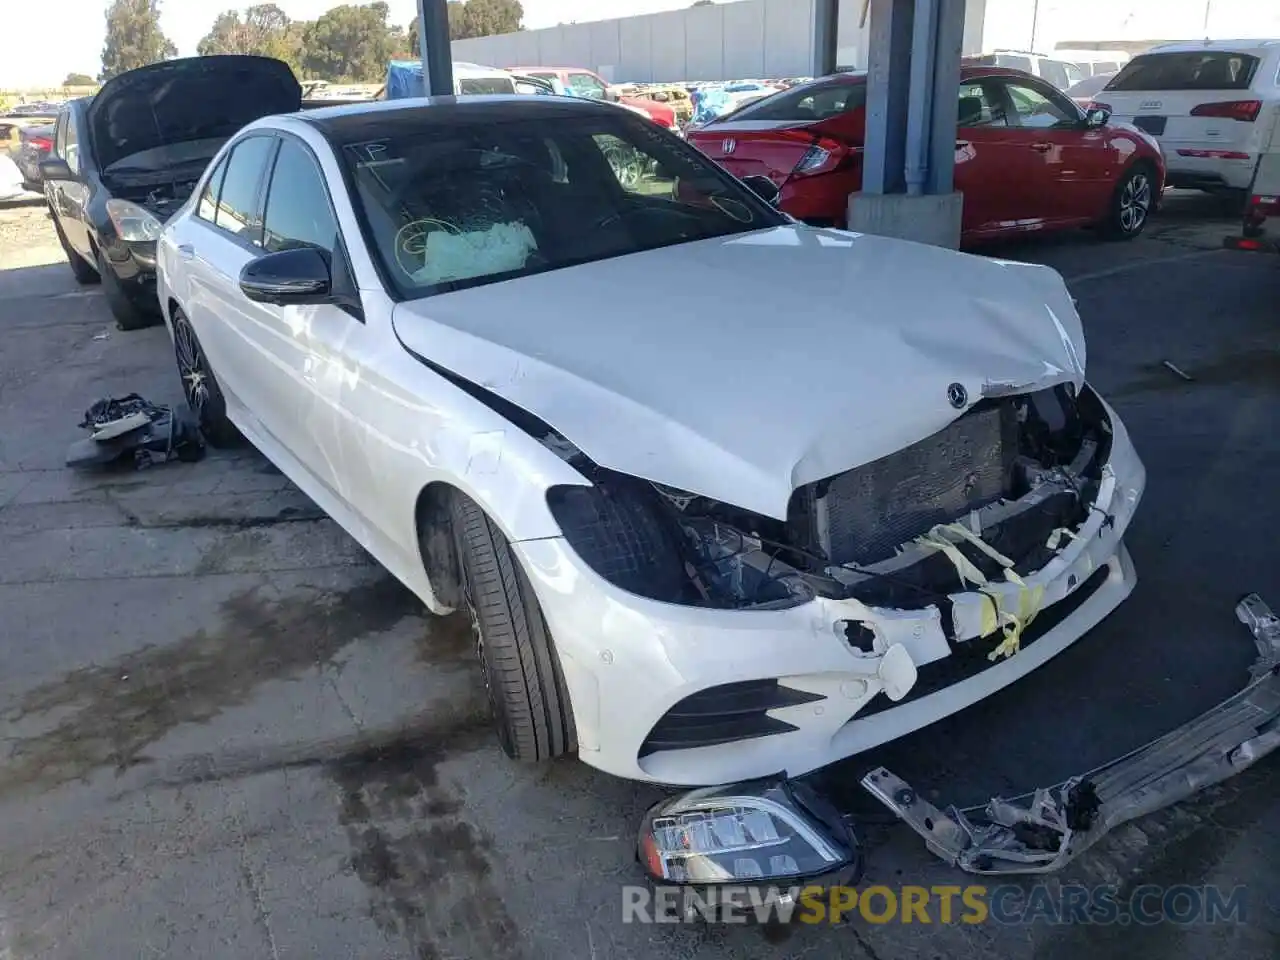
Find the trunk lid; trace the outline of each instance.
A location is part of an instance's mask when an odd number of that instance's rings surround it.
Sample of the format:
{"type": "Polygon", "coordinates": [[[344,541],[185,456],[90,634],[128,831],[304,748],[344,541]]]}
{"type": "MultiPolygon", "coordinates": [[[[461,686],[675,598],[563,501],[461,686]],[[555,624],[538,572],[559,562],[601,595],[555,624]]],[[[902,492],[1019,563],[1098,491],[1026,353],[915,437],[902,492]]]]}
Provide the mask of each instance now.
{"type": "Polygon", "coordinates": [[[222,55],[165,61],[124,73],[108,80],[90,102],[87,115],[94,156],[102,170],[126,157],[178,143],[229,138],[249,122],[270,114],[294,112],[301,108],[301,88],[288,65],[273,58],[242,55],[222,55]]]}

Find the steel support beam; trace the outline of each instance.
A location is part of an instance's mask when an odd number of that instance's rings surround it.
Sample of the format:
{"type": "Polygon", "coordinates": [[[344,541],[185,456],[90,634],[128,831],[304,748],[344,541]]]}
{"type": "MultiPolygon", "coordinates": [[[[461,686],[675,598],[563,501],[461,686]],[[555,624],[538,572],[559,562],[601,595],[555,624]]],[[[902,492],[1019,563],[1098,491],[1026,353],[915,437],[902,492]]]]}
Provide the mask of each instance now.
{"type": "Polygon", "coordinates": [[[863,192],[877,194],[902,192],[905,186],[906,140],[910,75],[914,0],[869,0],[869,62],[868,67],[863,192]]]}
{"type": "Polygon", "coordinates": [[[958,117],[958,91],[967,4],[964,0],[933,0],[936,4],[934,60],[932,78],[931,122],[928,172],[925,183],[925,193],[935,195],[949,194],[954,188],[955,145],[958,117]]]}
{"type": "Polygon", "coordinates": [[[839,13],[840,0],[814,0],[814,9],[813,76],[822,77],[834,73],[837,66],[839,13]]]}
{"type": "Polygon", "coordinates": [[[427,96],[454,95],[452,60],[447,5],[447,0],[417,0],[420,55],[422,62],[424,91],[427,96]]]}

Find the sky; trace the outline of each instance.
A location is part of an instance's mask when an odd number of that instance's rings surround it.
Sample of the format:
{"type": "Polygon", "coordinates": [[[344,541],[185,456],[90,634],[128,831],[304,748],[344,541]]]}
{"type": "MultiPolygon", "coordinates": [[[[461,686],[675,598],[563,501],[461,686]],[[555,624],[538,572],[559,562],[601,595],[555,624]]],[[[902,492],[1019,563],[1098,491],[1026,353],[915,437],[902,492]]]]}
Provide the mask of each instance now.
{"type": "MultiPolygon", "coordinates": [[[[21,44],[7,41],[0,56],[0,89],[58,85],[72,71],[96,76],[100,68],[104,28],[104,14],[110,0],[42,0],[31,9],[38,9],[41,23],[56,24],[56,42],[21,44]]],[[[535,29],[563,22],[586,21],[664,11],[690,5],[688,0],[522,0],[526,28],[535,29]]],[[[162,28],[183,55],[195,55],[197,42],[207,33],[218,11],[250,5],[243,3],[196,0],[161,0],[162,28]]],[[[273,0],[292,18],[302,20],[313,19],[341,0],[273,0]]],[[[393,23],[407,25],[416,14],[416,0],[387,0],[393,23]]]]}

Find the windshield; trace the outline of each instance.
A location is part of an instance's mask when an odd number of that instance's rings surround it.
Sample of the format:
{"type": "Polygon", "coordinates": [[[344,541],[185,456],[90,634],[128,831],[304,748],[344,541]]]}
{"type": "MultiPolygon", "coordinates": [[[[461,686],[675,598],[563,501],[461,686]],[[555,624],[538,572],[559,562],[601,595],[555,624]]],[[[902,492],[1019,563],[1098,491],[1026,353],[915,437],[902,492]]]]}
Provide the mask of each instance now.
{"type": "Polygon", "coordinates": [[[460,79],[458,83],[460,95],[494,95],[511,94],[515,92],[515,87],[513,79],[508,77],[478,77],[460,79]]]}
{"type": "Polygon", "coordinates": [[[432,126],[425,123],[414,132],[345,145],[343,155],[354,185],[353,195],[370,245],[400,296],[411,299],[691,241],[752,231],[786,222],[784,217],[680,139],[627,112],[610,110],[607,114],[432,126]]]}
{"type": "Polygon", "coordinates": [[[1247,54],[1218,51],[1159,53],[1139,56],[1128,63],[1108,84],[1106,90],[1127,91],[1222,90],[1248,90],[1259,61],[1257,57],[1247,54]]]}

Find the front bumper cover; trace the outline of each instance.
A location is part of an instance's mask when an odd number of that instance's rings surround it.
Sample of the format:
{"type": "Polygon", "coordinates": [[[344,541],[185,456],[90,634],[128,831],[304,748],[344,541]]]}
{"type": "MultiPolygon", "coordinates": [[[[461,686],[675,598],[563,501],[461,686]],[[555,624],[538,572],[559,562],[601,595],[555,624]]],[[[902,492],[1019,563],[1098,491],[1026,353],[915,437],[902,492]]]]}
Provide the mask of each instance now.
{"type": "Polygon", "coordinates": [[[1280,621],[1255,593],[1239,602],[1236,615],[1252,631],[1259,655],[1250,672],[1250,680],[1241,691],[1186,724],[1119,759],[1053,787],[1036,789],[1026,804],[994,798],[978,813],[951,808],[945,813],[921,798],[917,791],[883,767],[870,771],[861,784],[924,838],[928,848],[944,860],[968,872],[987,875],[1044,873],[1058,870],[1119,825],[1171,805],[1240,772],[1280,746],[1280,621]]]}

